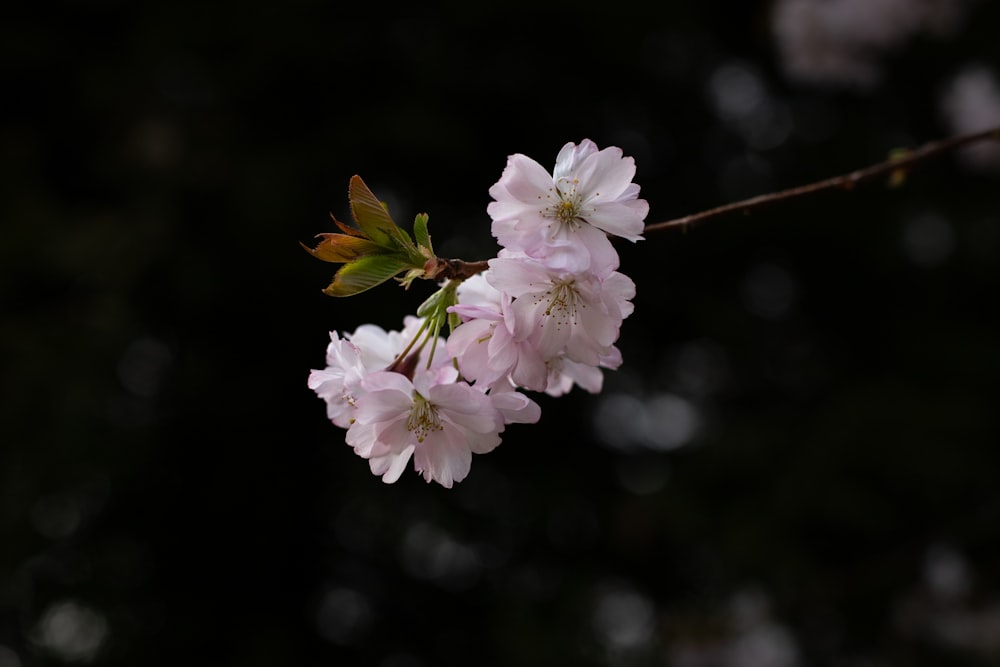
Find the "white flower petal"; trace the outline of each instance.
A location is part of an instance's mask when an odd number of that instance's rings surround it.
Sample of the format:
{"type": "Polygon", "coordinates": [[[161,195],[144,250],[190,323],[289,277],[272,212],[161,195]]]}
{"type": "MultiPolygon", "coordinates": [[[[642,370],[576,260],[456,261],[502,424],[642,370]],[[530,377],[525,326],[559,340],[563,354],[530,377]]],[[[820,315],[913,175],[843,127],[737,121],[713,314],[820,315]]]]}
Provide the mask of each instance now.
{"type": "Polygon", "coordinates": [[[644,230],[644,224],[643,219],[646,213],[641,213],[632,206],[621,202],[609,202],[598,206],[592,211],[587,213],[587,221],[593,226],[610,234],[634,241],[642,240],[642,234],[644,230]]]}
{"type": "Polygon", "coordinates": [[[489,193],[498,201],[515,201],[533,205],[552,188],[552,178],[549,174],[538,162],[521,154],[515,154],[510,156],[499,183],[491,188],[489,193]]]}
{"type": "Polygon", "coordinates": [[[414,445],[408,445],[401,452],[380,457],[370,459],[370,468],[374,475],[381,475],[383,482],[388,484],[396,482],[401,475],[415,450],[414,445]]]}
{"type": "Polygon", "coordinates": [[[415,452],[414,463],[416,470],[421,473],[426,481],[436,481],[446,488],[451,488],[453,484],[465,478],[470,470],[472,453],[463,434],[454,429],[446,428],[430,437],[424,442],[427,446],[418,448],[415,452]]]}

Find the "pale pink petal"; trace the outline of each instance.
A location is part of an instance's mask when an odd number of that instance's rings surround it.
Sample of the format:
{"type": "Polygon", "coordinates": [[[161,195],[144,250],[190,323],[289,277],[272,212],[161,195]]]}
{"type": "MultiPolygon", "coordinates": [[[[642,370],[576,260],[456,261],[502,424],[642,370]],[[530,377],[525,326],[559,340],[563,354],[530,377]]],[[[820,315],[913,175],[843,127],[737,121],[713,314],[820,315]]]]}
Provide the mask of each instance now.
{"type": "Polygon", "coordinates": [[[362,364],[365,369],[371,371],[383,369],[390,364],[402,348],[396,336],[373,324],[364,324],[359,327],[351,334],[345,336],[357,349],[362,364]]]}
{"type": "Polygon", "coordinates": [[[571,178],[574,173],[579,167],[580,163],[586,158],[591,155],[598,152],[598,148],[592,140],[583,139],[578,146],[571,142],[564,145],[557,155],[553,172],[554,181],[563,178],[571,178]]]}
{"type": "Polygon", "coordinates": [[[548,386],[545,393],[551,396],[561,396],[569,392],[574,385],[578,385],[590,393],[597,393],[601,391],[603,380],[603,374],[598,367],[575,362],[565,357],[561,357],[550,361],[550,376],[548,386]]]}
{"type": "Polygon", "coordinates": [[[498,184],[499,188],[495,186],[490,189],[490,195],[497,199],[510,197],[514,200],[528,204],[532,204],[538,200],[539,195],[543,195],[554,186],[552,177],[538,162],[522,154],[515,154],[510,156],[498,184]]]}
{"type": "Polygon", "coordinates": [[[465,429],[478,433],[486,433],[498,430],[501,425],[499,416],[493,409],[492,404],[487,396],[481,392],[464,383],[459,383],[451,385],[441,385],[434,387],[430,390],[429,400],[439,407],[440,412],[448,417],[451,421],[465,429]]]}
{"type": "Polygon", "coordinates": [[[531,292],[537,291],[539,285],[551,283],[551,278],[546,267],[536,260],[529,258],[500,257],[489,260],[491,272],[489,279],[491,284],[497,289],[515,298],[531,292]]]}
{"type": "Polygon", "coordinates": [[[307,387],[318,392],[325,384],[328,388],[333,383],[343,384],[343,371],[338,369],[312,369],[307,379],[307,387]]]}
{"type": "Polygon", "coordinates": [[[459,326],[450,336],[447,343],[447,351],[457,362],[463,377],[471,381],[490,383],[495,379],[490,360],[490,345],[495,327],[495,322],[484,320],[471,320],[459,326]]]}
{"type": "Polygon", "coordinates": [[[591,204],[602,203],[616,200],[630,185],[635,175],[636,169],[633,157],[622,157],[621,149],[614,147],[609,147],[591,156],[583,163],[578,171],[578,177],[581,183],[581,188],[591,204]]]}
{"type": "Polygon", "coordinates": [[[519,352],[517,345],[505,327],[494,328],[492,335],[487,344],[488,356],[488,366],[494,373],[497,378],[509,372],[517,363],[519,352]]]}
{"type": "MultiPolygon", "coordinates": [[[[580,318],[579,327],[587,334],[588,338],[596,342],[600,348],[604,348],[614,343],[618,336],[621,319],[616,316],[613,317],[597,308],[590,307],[579,309],[580,318]]],[[[595,350],[595,354],[599,354],[601,350],[595,350]]],[[[595,358],[594,364],[598,363],[595,358]]]]}
{"type": "MultiPolygon", "coordinates": [[[[416,391],[426,398],[429,398],[434,391],[440,386],[450,386],[458,382],[459,372],[449,360],[449,363],[430,370],[417,369],[414,375],[413,381],[413,385],[416,391]]],[[[458,386],[467,386],[467,383],[458,383],[458,386]]]]}
{"type": "Polygon", "coordinates": [[[386,390],[399,392],[408,395],[412,393],[413,386],[411,381],[405,375],[391,371],[378,371],[367,374],[362,383],[366,390],[370,392],[386,390]]]}
{"type": "Polygon", "coordinates": [[[466,477],[471,467],[471,451],[466,440],[459,431],[447,428],[434,434],[426,439],[423,446],[415,450],[414,463],[415,469],[422,474],[426,481],[436,481],[446,488],[451,488],[455,482],[460,481],[466,477]]]}
{"type": "MultiPolygon", "coordinates": [[[[398,416],[372,425],[374,430],[376,440],[389,450],[398,451],[409,444],[413,444],[415,437],[409,427],[408,419],[409,411],[398,416]]],[[[374,453],[380,453],[377,448],[374,453]]]]}
{"type": "Polygon", "coordinates": [[[399,452],[369,459],[370,468],[373,474],[381,476],[383,482],[388,484],[396,482],[401,475],[415,450],[414,445],[409,445],[399,452]]]}
{"type": "Polygon", "coordinates": [[[476,306],[481,307],[485,310],[492,309],[499,311],[502,298],[502,294],[488,282],[489,270],[477,274],[463,281],[456,290],[459,304],[476,306]]]}
{"type": "Polygon", "coordinates": [[[368,424],[356,422],[349,428],[344,441],[354,449],[355,453],[363,458],[384,456],[402,447],[405,442],[400,442],[398,447],[394,447],[382,439],[386,423],[368,424]]]}
{"type": "Polygon", "coordinates": [[[479,454],[484,454],[489,452],[496,448],[501,442],[501,438],[498,432],[492,432],[485,433],[467,433],[467,445],[472,453],[479,454]]]}
{"type": "Polygon", "coordinates": [[[613,370],[619,368],[622,363],[622,355],[619,349],[612,345],[602,353],[599,365],[603,368],[607,368],[613,370]]]}
{"type": "MultiPolygon", "coordinates": [[[[487,212],[491,219],[491,234],[504,246],[516,243],[519,232],[518,225],[522,219],[527,219],[534,225],[544,224],[542,213],[543,206],[538,202],[528,203],[517,200],[509,196],[491,202],[487,207],[487,212]]],[[[490,191],[495,195],[499,191],[495,188],[490,191]]]]}
{"type": "Polygon", "coordinates": [[[370,392],[359,398],[356,403],[355,420],[364,423],[373,423],[385,421],[396,417],[409,411],[412,404],[412,394],[394,390],[380,390],[370,392]]]}
{"type": "Polygon", "coordinates": [[[501,386],[492,390],[489,395],[494,407],[500,412],[504,419],[505,423],[536,423],[540,418],[541,412],[540,407],[537,403],[521,392],[515,391],[508,382],[505,387],[501,386]]]}
{"type": "Polygon", "coordinates": [[[497,321],[501,319],[500,313],[494,308],[487,306],[483,306],[459,303],[448,308],[448,312],[456,313],[465,320],[482,319],[497,321]]]}
{"type": "Polygon", "coordinates": [[[510,373],[511,380],[519,386],[534,391],[542,391],[546,388],[548,374],[544,359],[533,347],[524,345],[517,364],[510,373]]]}
{"type": "Polygon", "coordinates": [[[598,206],[587,214],[587,221],[593,226],[610,234],[634,241],[642,240],[642,234],[644,230],[644,224],[643,219],[646,214],[636,210],[636,207],[619,202],[611,202],[598,206]]]}

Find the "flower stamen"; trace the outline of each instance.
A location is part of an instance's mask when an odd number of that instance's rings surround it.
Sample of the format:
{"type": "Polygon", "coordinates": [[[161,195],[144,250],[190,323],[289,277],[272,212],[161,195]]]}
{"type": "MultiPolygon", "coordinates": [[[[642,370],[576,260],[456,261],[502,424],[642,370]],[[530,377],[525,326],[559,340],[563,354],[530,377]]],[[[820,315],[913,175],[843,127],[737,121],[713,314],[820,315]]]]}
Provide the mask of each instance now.
{"type": "Polygon", "coordinates": [[[428,434],[433,431],[439,431],[443,430],[438,412],[436,406],[428,401],[418,393],[415,392],[413,406],[407,420],[407,429],[416,434],[418,442],[422,443],[428,434]]]}
{"type": "Polygon", "coordinates": [[[575,325],[577,320],[577,308],[579,300],[575,285],[575,280],[568,280],[555,283],[551,288],[541,295],[541,299],[548,299],[549,303],[544,312],[545,317],[554,318],[557,326],[567,323],[575,325]]]}
{"type": "Polygon", "coordinates": [[[582,198],[576,191],[578,180],[569,181],[565,179],[561,179],[562,188],[558,186],[553,190],[558,197],[558,201],[542,211],[544,216],[558,221],[561,226],[574,228],[584,221],[583,214],[582,198]]]}

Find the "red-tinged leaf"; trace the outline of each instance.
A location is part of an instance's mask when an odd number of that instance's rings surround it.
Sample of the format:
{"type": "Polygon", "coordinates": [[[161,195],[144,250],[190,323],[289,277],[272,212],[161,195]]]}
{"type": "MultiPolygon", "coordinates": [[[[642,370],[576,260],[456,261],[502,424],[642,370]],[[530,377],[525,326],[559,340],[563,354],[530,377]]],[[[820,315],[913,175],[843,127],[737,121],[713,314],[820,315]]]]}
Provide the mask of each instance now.
{"type": "Polygon", "coordinates": [[[383,246],[404,249],[405,245],[400,242],[409,241],[409,237],[395,223],[382,203],[366,185],[359,176],[355,175],[350,179],[349,194],[349,200],[352,214],[358,226],[370,239],[383,246]]]}
{"type": "Polygon", "coordinates": [[[385,249],[365,238],[332,233],[321,233],[316,236],[323,239],[314,248],[310,248],[304,244],[301,245],[314,256],[323,261],[338,263],[352,262],[362,257],[385,253],[385,249]]]}
{"type": "Polygon", "coordinates": [[[378,285],[390,279],[411,266],[406,261],[396,256],[381,255],[365,257],[344,265],[335,275],[332,283],[322,291],[328,295],[333,296],[350,296],[362,292],[378,285]]]}
{"type": "Polygon", "coordinates": [[[358,229],[340,221],[334,217],[331,212],[330,217],[340,230],[347,234],[352,236],[365,237],[365,233],[358,229]]]}

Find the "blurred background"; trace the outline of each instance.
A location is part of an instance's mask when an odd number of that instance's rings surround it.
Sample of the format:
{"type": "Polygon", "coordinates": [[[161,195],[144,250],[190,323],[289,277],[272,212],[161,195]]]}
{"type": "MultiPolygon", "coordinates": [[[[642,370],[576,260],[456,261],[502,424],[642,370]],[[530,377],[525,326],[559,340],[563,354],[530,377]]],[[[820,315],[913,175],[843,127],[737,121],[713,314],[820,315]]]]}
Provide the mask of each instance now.
{"type": "Polygon", "coordinates": [[[321,294],[338,266],[317,261],[299,246],[348,217],[347,181],[358,173],[404,226],[426,211],[438,254],[475,261],[496,253],[485,206],[510,153],[524,153],[550,168],[561,145],[587,138],[633,155],[651,223],[853,170],[930,140],[1000,124],[1000,4],[993,0],[796,0],[622,4],[446,3],[435,9],[296,0],[270,4],[106,1],[7,11],[1,24],[0,215],[0,667],[55,665],[356,665],[390,667],[543,665],[713,667],[1000,665],[1000,313],[1000,148],[984,144],[925,163],[896,189],[877,182],[619,244],[623,271],[636,281],[635,312],[621,328],[622,368],[606,374],[603,393],[540,397],[541,423],[509,427],[498,450],[474,459],[470,476],[450,491],[409,472],[386,486],[348,446],[305,379],[322,365],[330,331],[348,332],[369,321],[394,330],[432,289],[423,283],[406,292],[390,284],[345,300],[321,294]]]}

